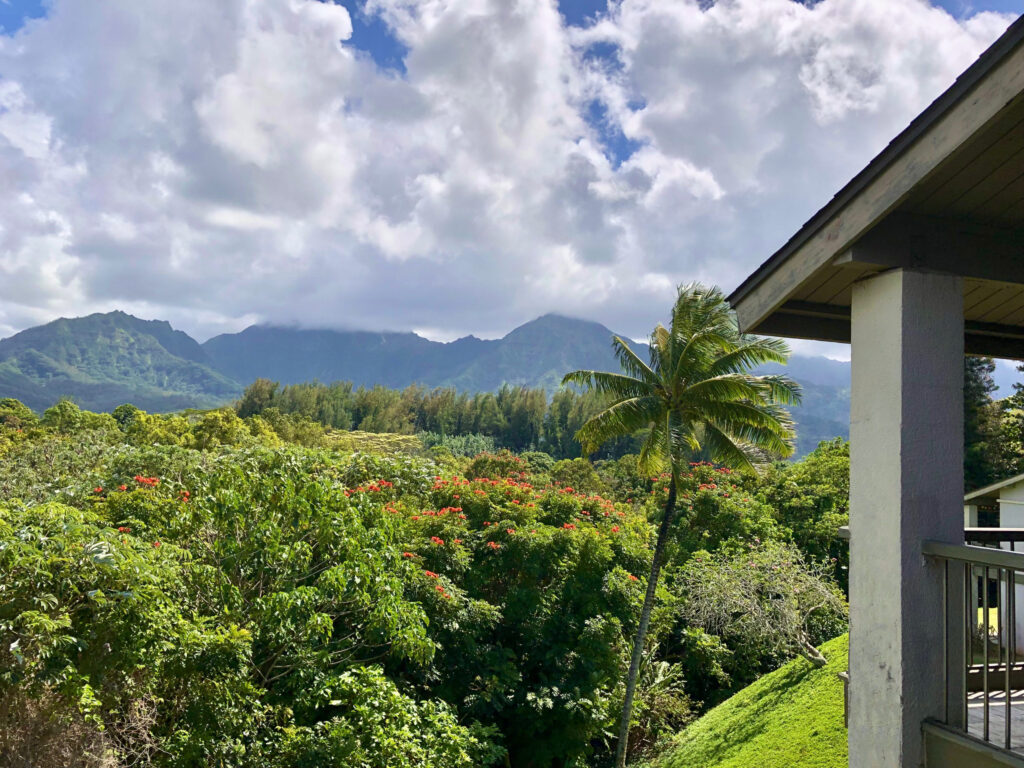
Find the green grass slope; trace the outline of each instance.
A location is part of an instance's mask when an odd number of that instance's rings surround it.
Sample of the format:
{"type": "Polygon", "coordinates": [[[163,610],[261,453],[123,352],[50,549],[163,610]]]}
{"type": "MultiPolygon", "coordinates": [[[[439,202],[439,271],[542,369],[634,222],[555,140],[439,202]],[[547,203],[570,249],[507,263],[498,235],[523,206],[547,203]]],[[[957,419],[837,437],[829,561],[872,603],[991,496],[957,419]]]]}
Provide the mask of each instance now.
{"type": "Polygon", "coordinates": [[[804,659],[798,659],[758,680],[700,718],[681,734],[676,744],[653,763],[651,768],[844,768],[847,764],[847,734],[843,722],[843,686],[836,674],[847,669],[848,636],[844,635],[825,644],[822,650],[829,662],[824,668],[816,669],[804,659]]]}

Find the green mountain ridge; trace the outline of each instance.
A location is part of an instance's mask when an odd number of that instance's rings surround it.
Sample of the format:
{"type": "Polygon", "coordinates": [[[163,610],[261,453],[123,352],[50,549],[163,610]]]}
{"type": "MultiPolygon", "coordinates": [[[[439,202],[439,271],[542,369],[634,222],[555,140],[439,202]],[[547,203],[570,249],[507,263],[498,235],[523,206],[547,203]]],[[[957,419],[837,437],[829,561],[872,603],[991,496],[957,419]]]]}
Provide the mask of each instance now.
{"type": "MultiPolygon", "coordinates": [[[[68,395],[86,409],[108,411],[126,401],[153,412],[212,407],[234,401],[248,383],[261,377],[284,383],[351,381],[357,386],[381,385],[400,389],[414,383],[428,388],[451,387],[467,392],[494,391],[504,384],[556,390],[565,372],[579,368],[618,370],[610,343],[613,333],[602,324],[548,313],[515,329],[501,339],[484,340],[469,336],[448,343],[434,342],[412,333],[320,330],[255,325],[238,333],[218,335],[201,344],[165,321],[141,320],[121,311],[53,321],[0,340],[0,397],[15,397],[39,412],[68,395]]],[[[820,358],[794,356],[789,366],[766,369],[766,373],[784,370],[804,386],[804,405],[793,410],[798,426],[798,455],[811,451],[820,440],[848,434],[849,364],[820,358]]],[[[646,344],[630,342],[637,354],[646,359],[646,344]]]]}
{"type": "Polygon", "coordinates": [[[106,411],[129,401],[147,410],[165,411],[217,405],[237,397],[242,389],[237,382],[214,370],[200,345],[183,332],[173,330],[166,321],[143,321],[120,311],[71,319],[64,318],[25,331],[0,341],[0,395],[18,398],[36,410],[44,409],[63,396],[70,396],[88,409],[106,411]]]}

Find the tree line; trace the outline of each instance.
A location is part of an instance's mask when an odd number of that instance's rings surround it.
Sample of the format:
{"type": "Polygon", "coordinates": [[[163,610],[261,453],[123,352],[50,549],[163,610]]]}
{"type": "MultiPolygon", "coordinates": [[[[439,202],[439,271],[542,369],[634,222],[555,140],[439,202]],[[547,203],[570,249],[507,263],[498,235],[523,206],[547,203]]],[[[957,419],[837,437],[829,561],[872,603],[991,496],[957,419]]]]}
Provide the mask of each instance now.
{"type": "MultiPolygon", "coordinates": [[[[581,448],[575,436],[585,422],[603,409],[605,398],[595,393],[580,393],[566,388],[549,396],[544,389],[504,385],[496,392],[465,393],[451,388],[428,389],[415,385],[400,390],[379,386],[355,388],[351,382],[320,383],[316,382],[286,385],[262,378],[249,385],[235,406],[239,417],[260,416],[272,422],[278,415],[302,417],[336,429],[384,433],[411,434],[426,433],[443,437],[479,435],[493,439],[495,446],[515,451],[542,450],[557,459],[581,457],[581,448]]],[[[614,458],[638,450],[641,438],[630,436],[610,441],[592,455],[596,458],[614,458]]]]}

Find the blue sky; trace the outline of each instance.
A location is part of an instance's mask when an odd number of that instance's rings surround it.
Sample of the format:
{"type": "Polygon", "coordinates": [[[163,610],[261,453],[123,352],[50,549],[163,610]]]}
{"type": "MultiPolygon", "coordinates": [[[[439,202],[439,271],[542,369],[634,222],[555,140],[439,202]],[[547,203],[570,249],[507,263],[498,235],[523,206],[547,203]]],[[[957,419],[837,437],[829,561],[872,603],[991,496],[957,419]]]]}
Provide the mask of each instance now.
{"type": "MultiPolygon", "coordinates": [[[[404,50],[392,37],[383,23],[378,19],[368,19],[358,11],[363,4],[362,0],[335,0],[348,8],[353,18],[353,44],[369,52],[380,65],[401,70],[404,50]]],[[[0,28],[8,35],[18,30],[27,19],[44,16],[47,8],[44,0],[0,0],[0,28]]],[[[938,0],[935,4],[941,6],[959,19],[981,11],[993,11],[1013,13],[1024,13],[1024,2],[1020,0],[938,0]]],[[[569,24],[582,25],[607,8],[607,0],[559,0],[559,8],[569,24]]]]}

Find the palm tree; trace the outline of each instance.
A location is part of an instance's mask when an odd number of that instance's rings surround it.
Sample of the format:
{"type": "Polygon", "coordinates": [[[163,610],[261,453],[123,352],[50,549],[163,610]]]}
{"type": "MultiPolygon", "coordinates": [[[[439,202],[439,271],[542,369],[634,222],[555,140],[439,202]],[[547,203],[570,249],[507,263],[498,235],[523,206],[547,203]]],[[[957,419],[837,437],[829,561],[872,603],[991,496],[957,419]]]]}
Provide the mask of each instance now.
{"type": "Polygon", "coordinates": [[[668,468],[671,474],[668,496],[655,547],[645,599],[633,649],[621,719],[616,764],[620,768],[625,765],[633,697],[664,550],[675,509],[677,483],[682,468],[689,460],[706,459],[738,469],[757,469],[772,456],[789,456],[793,450],[793,424],[782,406],[799,402],[799,387],[784,376],[752,376],[749,369],[768,362],[786,363],[789,348],[780,340],[741,335],[734,316],[720,289],[693,284],[680,287],[668,329],[658,324],[650,338],[649,364],[644,362],[620,337],[613,338],[613,347],[623,373],[582,370],[565,375],[562,383],[582,386],[607,397],[607,406],[583,425],[576,435],[587,454],[611,439],[648,430],[638,461],[641,472],[656,473],[668,468]]]}

